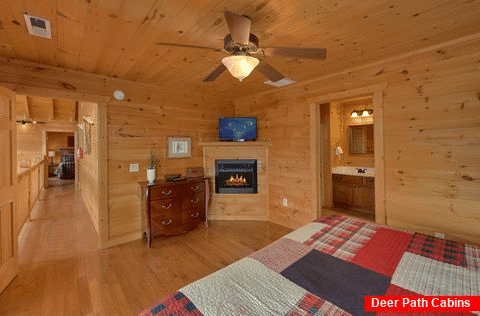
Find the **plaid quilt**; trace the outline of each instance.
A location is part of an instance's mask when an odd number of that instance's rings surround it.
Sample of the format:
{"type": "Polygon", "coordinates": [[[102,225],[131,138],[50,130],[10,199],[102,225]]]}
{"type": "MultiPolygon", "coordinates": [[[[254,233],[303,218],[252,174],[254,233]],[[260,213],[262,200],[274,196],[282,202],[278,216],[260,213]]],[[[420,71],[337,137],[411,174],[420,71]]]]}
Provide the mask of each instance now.
{"type": "MultiPolygon", "coordinates": [[[[140,316],[165,315],[210,315],[214,316],[227,315],[366,315],[364,308],[364,297],[368,295],[422,295],[426,296],[449,295],[480,296],[480,247],[436,238],[417,233],[402,231],[344,216],[330,215],[316,220],[294,231],[255,253],[202,279],[188,285],[164,298],[150,308],[141,312],[140,316]]],[[[471,315],[472,313],[458,312],[454,315],[471,315]]]]}

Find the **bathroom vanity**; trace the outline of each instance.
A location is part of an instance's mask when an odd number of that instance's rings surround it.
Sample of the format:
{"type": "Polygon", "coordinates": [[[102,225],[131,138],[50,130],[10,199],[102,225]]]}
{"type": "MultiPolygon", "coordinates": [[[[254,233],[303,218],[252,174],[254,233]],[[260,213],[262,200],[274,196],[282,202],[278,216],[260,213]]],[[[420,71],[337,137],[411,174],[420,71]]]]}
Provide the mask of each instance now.
{"type": "Polygon", "coordinates": [[[375,181],[373,168],[338,167],[332,169],[333,193],[333,199],[334,207],[344,208],[371,215],[374,215],[375,209],[375,181]]]}

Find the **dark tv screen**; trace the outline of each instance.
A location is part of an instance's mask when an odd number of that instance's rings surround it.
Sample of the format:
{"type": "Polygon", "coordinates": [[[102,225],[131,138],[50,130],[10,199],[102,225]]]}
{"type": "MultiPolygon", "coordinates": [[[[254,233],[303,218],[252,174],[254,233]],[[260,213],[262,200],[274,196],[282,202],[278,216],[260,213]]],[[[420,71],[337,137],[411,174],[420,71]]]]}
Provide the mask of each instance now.
{"type": "Polygon", "coordinates": [[[256,117],[238,117],[236,118],[219,118],[219,139],[226,141],[237,141],[256,140],[257,135],[256,128],[256,117]]]}

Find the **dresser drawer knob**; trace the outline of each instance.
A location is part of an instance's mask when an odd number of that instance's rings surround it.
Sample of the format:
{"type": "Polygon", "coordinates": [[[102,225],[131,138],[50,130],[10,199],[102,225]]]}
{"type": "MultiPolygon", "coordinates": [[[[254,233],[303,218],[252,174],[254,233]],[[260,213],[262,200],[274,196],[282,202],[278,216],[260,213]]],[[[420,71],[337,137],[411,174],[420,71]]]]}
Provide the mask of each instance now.
{"type": "Polygon", "coordinates": [[[170,219],[166,220],[163,220],[161,223],[164,225],[168,225],[172,223],[172,220],[170,219]]]}
{"type": "Polygon", "coordinates": [[[191,201],[192,203],[196,203],[200,200],[199,199],[197,196],[196,198],[192,198],[191,201]]]}
{"type": "Polygon", "coordinates": [[[199,216],[199,212],[194,213],[196,214],[190,214],[191,217],[196,218],[199,216]]]}
{"type": "Polygon", "coordinates": [[[173,192],[170,190],[167,191],[163,190],[160,192],[164,195],[169,195],[173,192]]]}
{"type": "Polygon", "coordinates": [[[191,189],[193,191],[198,191],[199,190],[199,186],[197,184],[196,186],[192,186],[191,189]]]}
{"type": "Polygon", "coordinates": [[[169,209],[173,206],[172,205],[171,203],[167,205],[163,204],[162,203],[162,208],[165,209],[169,209]]]}

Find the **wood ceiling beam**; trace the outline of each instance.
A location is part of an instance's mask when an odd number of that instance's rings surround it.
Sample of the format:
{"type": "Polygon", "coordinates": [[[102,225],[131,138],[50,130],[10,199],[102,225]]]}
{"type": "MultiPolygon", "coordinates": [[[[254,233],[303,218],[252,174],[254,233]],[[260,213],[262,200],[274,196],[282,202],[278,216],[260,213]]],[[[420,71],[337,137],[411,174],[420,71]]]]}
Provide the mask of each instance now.
{"type": "Polygon", "coordinates": [[[56,109],[58,109],[58,100],[56,99],[52,99],[52,105],[51,120],[55,121],[57,119],[56,114],[56,109]]]}
{"type": "Polygon", "coordinates": [[[16,97],[17,111],[17,118],[27,119],[30,118],[29,108],[27,100],[27,97],[24,95],[18,95],[17,93],[16,97]]]}
{"type": "Polygon", "coordinates": [[[80,100],[96,102],[107,102],[114,101],[112,92],[119,88],[125,92],[126,98],[124,102],[130,102],[144,104],[156,104],[168,102],[172,100],[195,104],[199,99],[216,104],[223,104],[230,99],[174,88],[125,80],[63,68],[51,66],[4,57],[0,57],[0,84],[5,86],[20,94],[45,96],[58,98],[80,100]]]}

